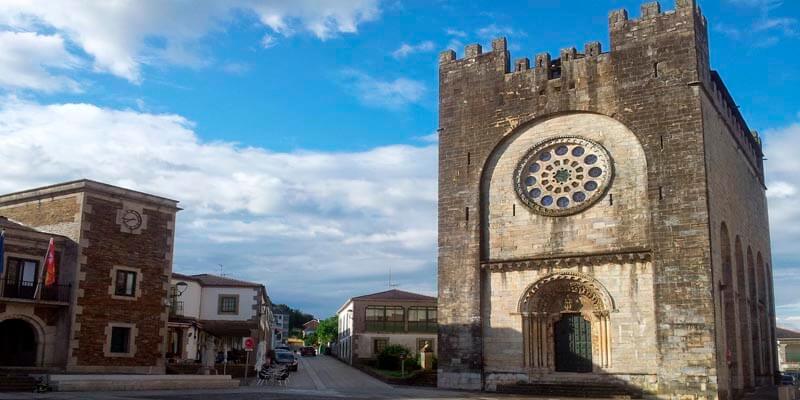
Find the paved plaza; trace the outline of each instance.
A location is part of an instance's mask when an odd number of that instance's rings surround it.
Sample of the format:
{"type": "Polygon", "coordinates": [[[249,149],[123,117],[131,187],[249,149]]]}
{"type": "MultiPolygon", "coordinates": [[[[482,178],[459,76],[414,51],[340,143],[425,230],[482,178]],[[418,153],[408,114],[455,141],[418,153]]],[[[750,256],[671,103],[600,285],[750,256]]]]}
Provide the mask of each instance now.
{"type": "MultiPolygon", "coordinates": [[[[432,388],[397,387],[386,384],[329,356],[316,357],[301,357],[298,371],[293,373],[286,387],[271,386],[255,386],[252,380],[249,385],[234,389],[222,390],[183,390],[161,391],[111,392],[58,392],[41,394],[25,393],[0,393],[0,400],[23,399],[95,400],[132,400],[157,399],[180,400],[208,400],[313,399],[317,400],[336,399],[473,399],[520,399],[532,397],[498,395],[482,393],[440,390],[432,388]]],[[[540,397],[544,399],[558,399],[553,397],[540,397]]]]}

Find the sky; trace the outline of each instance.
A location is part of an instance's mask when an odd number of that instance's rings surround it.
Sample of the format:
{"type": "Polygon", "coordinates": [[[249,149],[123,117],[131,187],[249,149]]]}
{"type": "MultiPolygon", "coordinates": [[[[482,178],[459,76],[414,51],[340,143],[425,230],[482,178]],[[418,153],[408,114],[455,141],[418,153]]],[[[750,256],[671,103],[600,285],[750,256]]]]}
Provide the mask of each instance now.
{"type": "MultiPolygon", "coordinates": [[[[608,11],[625,7],[634,19],[639,13],[639,1],[560,0],[503,2],[382,0],[134,0],[110,2],[97,0],[2,0],[0,8],[0,194],[84,177],[177,199],[184,210],[179,213],[173,270],[183,273],[215,273],[265,283],[272,300],[324,317],[331,315],[349,297],[388,289],[389,277],[400,289],[436,295],[437,111],[437,52],[450,48],[462,55],[466,43],[489,44],[492,38],[507,36],[513,58],[533,55],[599,40],[608,49],[608,11]]],[[[764,137],[778,324],[800,329],[800,245],[800,208],[796,207],[800,181],[800,158],[791,150],[800,147],[800,64],[795,53],[800,46],[800,2],[787,0],[700,0],[709,24],[712,67],[720,72],[751,128],[764,137]]],[[[664,1],[663,9],[673,9],[672,1],[664,1]]]]}

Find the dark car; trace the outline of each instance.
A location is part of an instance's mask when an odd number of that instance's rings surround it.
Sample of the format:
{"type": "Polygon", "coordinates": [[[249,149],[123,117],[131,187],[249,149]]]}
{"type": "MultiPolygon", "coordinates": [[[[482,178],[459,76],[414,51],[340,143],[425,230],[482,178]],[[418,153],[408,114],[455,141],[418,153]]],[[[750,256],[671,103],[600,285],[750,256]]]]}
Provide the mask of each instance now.
{"type": "Polygon", "coordinates": [[[780,384],[783,385],[795,385],[796,383],[796,379],[794,376],[787,374],[782,374],[780,384]]]}
{"type": "Polygon", "coordinates": [[[316,349],[313,347],[309,346],[305,346],[305,347],[300,348],[300,352],[301,356],[316,356],[316,349]]]}
{"type": "Polygon", "coordinates": [[[298,371],[298,362],[293,353],[285,351],[276,351],[275,353],[276,363],[281,365],[285,365],[289,371],[298,371]]]}

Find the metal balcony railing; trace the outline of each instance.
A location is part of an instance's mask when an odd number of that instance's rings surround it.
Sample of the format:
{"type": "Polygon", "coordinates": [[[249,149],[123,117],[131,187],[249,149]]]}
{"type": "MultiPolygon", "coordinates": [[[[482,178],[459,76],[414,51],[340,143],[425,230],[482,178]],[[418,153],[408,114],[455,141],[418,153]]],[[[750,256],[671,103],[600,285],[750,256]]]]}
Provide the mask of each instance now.
{"type": "Polygon", "coordinates": [[[40,282],[20,280],[0,279],[0,298],[23,299],[62,302],[70,302],[71,285],[67,284],[55,284],[47,286],[40,282]],[[37,288],[40,293],[37,294],[37,288]]]}
{"type": "Polygon", "coordinates": [[[438,333],[438,325],[436,322],[426,321],[408,321],[408,332],[419,333],[438,333]]]}

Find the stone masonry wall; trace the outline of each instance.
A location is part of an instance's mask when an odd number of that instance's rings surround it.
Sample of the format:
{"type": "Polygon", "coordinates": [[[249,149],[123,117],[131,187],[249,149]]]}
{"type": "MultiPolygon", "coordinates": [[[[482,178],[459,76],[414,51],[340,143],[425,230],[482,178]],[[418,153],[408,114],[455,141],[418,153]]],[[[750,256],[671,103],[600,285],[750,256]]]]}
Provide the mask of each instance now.
{"type": "MultiPolygon", "coordinates": [[[[522,318],[517,309],[520,298],[530,284],[553,272],[579,272],[593,277],[605,287],[615,302],[616,310],[610,314],[611,334],[611,366],[593,374],[582,374],[581,380],[604,380],[610,374],[641,387],[655,390],[658,368],[658,356],[656,343],[653,292],[653,268],[649,262],[627,262],[576,267],[544,268],[537,270],[527,270],[490,273],[484,288],[484,353],[486,380],[489,387],[501,383],[516,383],[521,376],[528,380],[528,372],[523,364],[523,349],[522,318]]],[[[575,376],[538,376],[547,381],[572,380],[575,376]]]]}
{"type": "Polygon", "coordinates": [[[490,154],[519,126],[539,118],[571,111],[588,111],[612,117],[636,134],[647,159],[647,197],[651,207],[650,224],[658,363],[658,393],[678,398],[711,398],[717,394],[715,347],[706,186],[702,117],[699,96],[689,85],[708,73],[706,24],[692,0],[678,0],[675,12],[662,13],[657,3],[644,5],[639,20],[629,20],[624,10],[610,15],[611,52],[602,54],[597,42],[587,44],[583,54],[567,48],[556,61],[547,54],[537,55],[531,68],[528,59],[515,60],[513,71],[505,40],[494,40],[491,52],[483,54],[479,46],[468,46],[463,60],[456,60],[453,51],[440,55],[439,302],[440,322],[439,385],[444,387],[483,388],[484,354],[482,350],[481,276],[480,264],[486,255],[481,253],[481,177],[490,154]]]}
{"type": "Polygon", "coordinates": [[[23,224],[41,231],[66,236],[77,242],[80,230],[80,211],[83,198],[82,193],[74,193],[70,194],[41,199],[34,202],[29,202],[0,206],[0,214],[23,224]]]}
{"type": "MultiPolygon", "coordinates": [[[[701,91],[706,148],[706,163],[708,167],[708,192],[710,208],[710,224],[714,278],[716,286],[717,341],[719,345],[720,358],[718,365],[720,372],[720,386],[733,394],[753,385],[769,383],[775,369],[774,322],[774,306],[771,301],[772,284],[769,271],[755,274],[755,283],[749,273],[738,274],[734,248],[736,235],[740,237],[745,258],[747,247],[751,248],[754,256],[761,255],[766,270],[771,263],[771,257],[767,211],[767,204],[760,165],[750,161],[741,155],[747,153],[748,149],[743,147],[720,110],[720,106],[702,86],[697,89],[701,91]],[[729,337],[751,339],[755,334],[757,350],[750,343],[748,351],[734,351],[735,344],[726,342],[724,319],[725,313],[720,297],[720,288],[733,291],[736,299],[733,315],[737,315],[736,332],[729,337]],[[721,227],[723,223],[727,226],[731,247],[728,251],[733,259],[730,268],[734,268],[732,285],[725,288],[722,249],[721,227]],[[749,306],[756,306],[759,316],[755,322],[755,330],[747,330],[742,318],[751,322],[749,306]],[[726,357],[726,349],[730,349],[733,357],[730,361],[736,365],[735,376],[731,376],[726,357]],[[742,293],[739,289],[741,277],[745,287],[756,284],[756,298],[751,297],[749,289],[742,293]],[[747,307],[739,307],[742,302],[737,300],[743,300],[747,307]],[[763,362],[756,356],[760,353],[764,358],[763,362]]],[[[743,264],[747,269],[747,259],[743,264]]]]}
{"type": "Polygon", "coordinates": [[[124,206],[119,199],[91,193],[87,195],[83,216],[83,230],[81,238],[80,282],[71,351],[70,371],[101,371],[151,373],[163,373],[166,330],[167,309],[164,302],[168,294],[174,225],[174,210],[162,211],[143,207],[143,215],[146,219],[146,227],[137,234],[122,231],[117,219],[117,212],[124,206]],[[108,345],[107,328],[109,323],[127,323],[135,326],[135,353],[130,357],[110,357],[104,354],[108,345]],[[137,283],[141,294],[134,299],[111,298],[110,292],[112,283],[111,269],[114,265],[138,269],[142,273],[137,283]]]}
{"type": "Polygon", "coordinates": [[[529,127],[520,129],[497,149],[487,164],[484,180],[482,208],[484,259],[489,261],[522,259],[530,257],[558,256],[586,253],[607,253],[624,250],[641,250],[649,247],[649,210],[647,195],[647,162],[642,148],[634,134],[614,119],[597,114],[575,113],[544,119],[529,127]],[[523,155],[538,142],[558,136],[577,136],[594,141],[608,150],[614,165],[612,188],[592,206],[580,213],[556,218],[543,216],[530,211],[515,192],[514,171],[523,155]]]}

